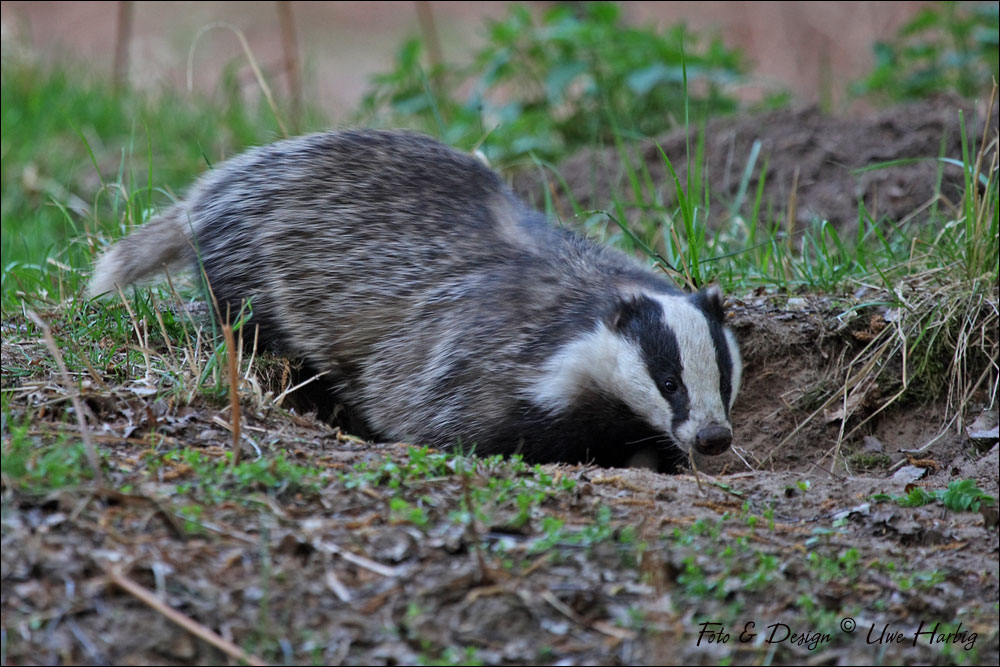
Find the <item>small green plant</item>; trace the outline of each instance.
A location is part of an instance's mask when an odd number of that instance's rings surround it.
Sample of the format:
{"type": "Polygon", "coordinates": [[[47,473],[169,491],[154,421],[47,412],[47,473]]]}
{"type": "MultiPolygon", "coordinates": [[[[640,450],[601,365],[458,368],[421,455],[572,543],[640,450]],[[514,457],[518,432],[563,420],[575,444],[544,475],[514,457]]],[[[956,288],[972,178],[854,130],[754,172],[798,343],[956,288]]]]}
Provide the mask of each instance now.
{"type": "Polygon", "coordinates": [[[874,502],[892,502],[904,507],[918,507],[937,502],[949,509],[956,512],[969,511],[975,512],[979,510],[981,504],[993,505],[997,500],[978,488],[974,480],[957,480],[950,483],[947,489],[941,489],[929,491],[921,487],[915,486],[908,491],[906,495],[896,496],[889,494],[877,494],[871,497],[874,502]]]}
{"type": "Polygon", "coordinates": [[[449,666],[453,665],[474,666],[485,664],[479,656],[476,648],[470,646],[462,648],[449,647],[443,649],[437,657],[432,657],[426,653],[423,654],[418,657],[418,664],[430,666],[449,666]]]}
{"type": "Polygon", "coordinates": [[[854,547],[841,551],[834,559],[818,551],[810,551],[806,557],[806,565],[813,570],[822,581],[826,582],[843,579],[854,580],[857,574],[860,557],[860,552],[854,547]]]}
{"type": "MultiPolygon", "coordinates": [[[[53,440],[41,440],[29,434],[31,427],[26,422],[19,425],[5,425],[3,436],[2,467],[4,478],[21,491],[34,494],[40,494],[80,484],[92,477],[92,472],[87,463],[85,447],[82,442],[73,440],[68,434],[61,435],[53,440]]],[[[4,421],[9,421],[5,410],[4,421]]]]}
{"type": "Polygon", "coordinates": [[[540,537],[534,539],[527,552],[533,554],[554,552],[558,559],[566,548],[582,548],[589,551],[601,545],[611,545],[616,549],[623,565],[630,569],[637,568],[648,548],[634,526],[618,525],[613,522],[611,508],[603,504],[598,507],[593,521],[580,527],[568,527],[563,519],[549,515],[543,515],[539,522],[540,537]]]}
{"type": "Polygon", "coordinates": [[[970,511],[975,512],[979,510],[981,503],[991,505],[995,503],[996,499],[978,488],[974,480],[957,480],[949,484],[948,488],[939,493],[939,499],[945,507],[954,511],[970,511]]]}
{"type": "Polygon", "coordinates": [[[863,452],[855,452],[848,457],[848,464],[854,468],[862,470],[869,470],[879,468],[886,468],[891,464],[891,460],[889,456],[883,453],[863,452]]]}
{"type": "Polygon", "coordinates": [[[947,579],[946,574],[938,570],[932,571],[918,571],[910,573],[899,573],[892,578],[897,584],[900,590],[904,592],[912,590],[927,590],[933,588],[947,579]]]}
{"type": "MultiPolygon", "coordinates": [[[[745,503],[741,514],[731,518],[727,513],[712,523],[698,519],[686,529],[676,528],[665,538],[673,549],[680,549],[685,554],[681,561],[677,580],[683,594],[691,599],[708,598],[718,600],[728,599],[736,591],[757,591],[765,589],[783,576],[781,559],[775,555],[759,550],[750,538],[761,519],[749,513],[749,504],[745,503]],[[746,523],[750,530],[738,529],[739,535],[727,535],[727,522],[734,528],[739,525],[732,523],[732,519],[746,523]]],[[[769,509],[764,512],[769,528],[773,530],[773,512],[769,509]]]]}
{"type": "Polygon", "coordinates": [[[396,520],[400,520],[408,522],[420,528],[426,528],[430,526],[430,519],[424,507],[418,505],[414,505],[399,497],[392,497],[389,502],[390,513],[396,520]]]}
{"type": "Polygon", "coordinates": [[[873,71],[854,88],[857,93],[874,95],[891,101],[921,98],[952,92],[971,98],[988,92],[992,80],[1000,79],[998,72],[998,50],[1000,43],[998,36],[998,4],[994,2],[939,2],[923,8],[900,30],[892,41],[875,44],[876,65],[873,71]]]}
{"type": "Polygon", "coordinates": [[[699,116],[735,111],[738,102],[724,91],[726,86],[740,79],[746,68],[740,52],[726,48],[717,38],[706,42],[679,24],[663,34],[652,28],[632,28],[623,24],[620,7],[612,3],[594,2],[574,5],[557,4],[538,16],[525,6],[512,6],[507,17],[488,26],[487,41],[468,69],[438,62],[426,70],[422,63],[422,42],[412,39],[399,50],[394,71],[373,77],[373,88],[364,101],[364,118],[391,125],[399,118],[454,145],[466,147],[481,146],[493,162],[516,160],[532,154],[545,159],[558,158],[583,145],[612,144],[622,136],[649,136],[679,124],[685,120],[685,103],[699,116]],[[690,77],[698,81],[698,94],[684,95],[684,62],[690,77]]]}
{"type": "Polygon", "coordinates": [[[244,461],[235,466],[231,466],[231,455],[228,451],[223,456],[213,457],[197,449],[186,448],[169,451],[161,459],[152,461],[151,467],[180,464],[189,468],[189,473],[177,485],[177,494],[189,494],[200,502],[216,504],[229,500],[248,502],[252,500],[245,495],[249,492],[260,491],[275,494],[294,492],[315,492],[319,489],[324,477],[320,470],[291,462],[280,452],[251,461],[244,461]]]}
{"type": "Polygon", "coordinates": [[[889,496],[885,494],[879,494],[873,497],[874,500],[888,500],[896,503],[902,507],[920,507],[935,502],[937,498],[936,494],[923,488],[914,486],[903,496],[889,496]]]}
{"type": "MultiPolygon", "coordinates": [[[[528,466],[520,456],[479,458],[455,453],[433,452],[427,448],[410,447],[407,452],[406,460],[402,462],[387,460],[379,464],[361,463],[339,477],[346,487],[381,486],[397,491],[415,492],[427,484],[443,480],[460,480],[464,490],[459,507],[448,515],[454,523],[469,525],[474,520],[484,524],[494,523],[501,514],[506,524],[516,529],[524,526],[538,513],[541,505],[554,495],[572,490],[576,484],[572,478],[564,477],[558,481],[538,465],[528,466]]],[[[431,518],[426,512],[426,505],[416,505],[395,495],[390,509],[397,520],[406,520],[420,527],[429,526],[431,518]]]]}

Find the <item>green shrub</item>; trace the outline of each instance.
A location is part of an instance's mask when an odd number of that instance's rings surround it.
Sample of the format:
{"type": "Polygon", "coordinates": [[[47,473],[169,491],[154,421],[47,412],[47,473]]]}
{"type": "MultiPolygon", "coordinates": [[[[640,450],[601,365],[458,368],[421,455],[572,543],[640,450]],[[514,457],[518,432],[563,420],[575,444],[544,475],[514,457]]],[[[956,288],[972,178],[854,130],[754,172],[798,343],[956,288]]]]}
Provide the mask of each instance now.
{"type": "Polygon", "coordinates": [[[551,160],[581,146],[614,142],[618,136],[651,136],[685,122],[685,74],[689,80],[687,103],[695,116],[735,111],[738,102],[724,91],[724,85],[739,81],[746,69],[743,56],[715,39],[706,42],[679,24],[662,33],[651,27],[634,28],[623,25],[618,6],[608,3],[583,3],[574,6],[557,5],[536,18],[525,6],[513,6],[505,19],[489,24],[487,43],[467,68],[444,63],[425,70],[422,64],[422,41],[415,39],[406,42],[398,53],[394,71],[375,76],[362,108],[366,123],[395,124],[405,120],[406,126],[426,131],[462,148],[481,144],[492,161],[512,160],[532,153],[551,160]]]}
{"type": "Polygon", "coordinates": [[[889,42],[880,42],[875,45],[876,65],[872,73],[855,87],[856,92],[885,98],[889,101],[923,98],[943,93],[955,92],[965,97],[977,97],[989,92],[991,80],[1000,78],[998,71],[998,21],[1000,15],[997,2],[954,3],[942,2],[923,9],[899,31],[895,39],[889,42]]]}

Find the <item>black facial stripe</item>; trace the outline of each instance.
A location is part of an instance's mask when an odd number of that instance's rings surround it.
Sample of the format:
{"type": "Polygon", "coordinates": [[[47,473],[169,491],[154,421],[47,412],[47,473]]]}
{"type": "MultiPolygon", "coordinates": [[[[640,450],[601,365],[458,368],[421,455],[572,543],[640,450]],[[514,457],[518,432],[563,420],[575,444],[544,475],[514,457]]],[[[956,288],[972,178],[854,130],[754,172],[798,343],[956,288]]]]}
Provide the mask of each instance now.
{"type": "Polygon", "coordinates": [[[728,418],[730,406],[733,389],[732,385],[733,365],[728,342],[724,329],[724,322],[725,312],[720,299],[711,298],[708,292],[702,291],[690,296],[690,300],[705,316],[716,353],[716,361],[720,377],[720,395],[728,418]]]}
{"type": "Polygon", "coordinates": [[[672,330],[664,325],[663,320],[664,313],[660,304],[652,299],[643,295],[623,303],[618,327],[623,336],[637,343],[649,374],[672,409],[674,425],[680,424],[688,418],[690,406],[687,390],[683,383],[683,364],[678,342],[672,330]],[[677,384],[677,390],[671,393],[664,390],[664,381],[669,378],[677,384]]]}

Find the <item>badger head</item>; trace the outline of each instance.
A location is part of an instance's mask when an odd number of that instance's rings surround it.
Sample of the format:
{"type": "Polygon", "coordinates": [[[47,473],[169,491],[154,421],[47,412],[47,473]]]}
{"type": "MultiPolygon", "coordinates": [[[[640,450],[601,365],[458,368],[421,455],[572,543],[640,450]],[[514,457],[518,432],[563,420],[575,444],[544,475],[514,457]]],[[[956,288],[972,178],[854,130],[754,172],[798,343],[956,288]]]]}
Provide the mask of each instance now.
{"type": "Polygon", "coordinates": [[[601,318],[592,330],[570,342],[546,362],[541,381],[533,386],[532,397],[537,404],[554,411],[566,408],[579,393],[595,386],[605,395],[625,404],[635,415],[685,453],[692,450],[712,456],[727,451],[732,441],[730,411],[740,384],[742,366],[736,338],[724,324],[723,295],[714,287],[692,294],[671,294],[644,290],[621,297],[609,314],[601,318]]]}

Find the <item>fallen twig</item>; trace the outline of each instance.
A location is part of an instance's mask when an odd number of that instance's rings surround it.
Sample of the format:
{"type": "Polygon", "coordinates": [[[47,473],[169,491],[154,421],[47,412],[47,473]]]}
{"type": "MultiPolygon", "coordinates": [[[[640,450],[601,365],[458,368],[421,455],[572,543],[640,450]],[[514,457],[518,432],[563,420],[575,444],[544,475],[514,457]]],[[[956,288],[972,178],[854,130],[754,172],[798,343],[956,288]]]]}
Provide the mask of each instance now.
{"type": "Polygon", "coordinates": [[[120,572],[117,568],[104,568],[112,582],[173,622],[197,637],[209,643],[233,658],[251,665],[266,666],[268,663],[248,653],[238,646],[222,637],[204,625],[170,607],[152,593],[120,572]]]}
{"type": "Polygon", "coordinates": [[[25,314],[32,322],[42,330],[45,343],[53,357],[59,369],[63,383],[73,405],[89,464],[94,474],[95,482],[98,488],[103,487],[103,477],[100,465],[100,461],[90,436],[90,432],[85,419],[83,405],[69,374],[60,351],[52,335],[50,328],[42,318],[30,309],[26,309],[25,314]]]}
{"type": "Polygon", "coordinates": [[[334,543],[320,540],[312,542],[313,547],[323,552],[337,555],[351,563],[380,575],[388,577],[398,577],[400,573],[399,569],[394,567],[390,567],[343,549],[334,543]]]}
{"type": "Polygon", "coordinates": [[[231,408],[230,417],[232,437],[232,464],[234,468],[239,462],[241,451],[241,411],[238,390],[238,374],[235,343],[232,328],[228,322],[223,325],[223,329],[227,350],[230,397],[230,404],[231,408]]]}

